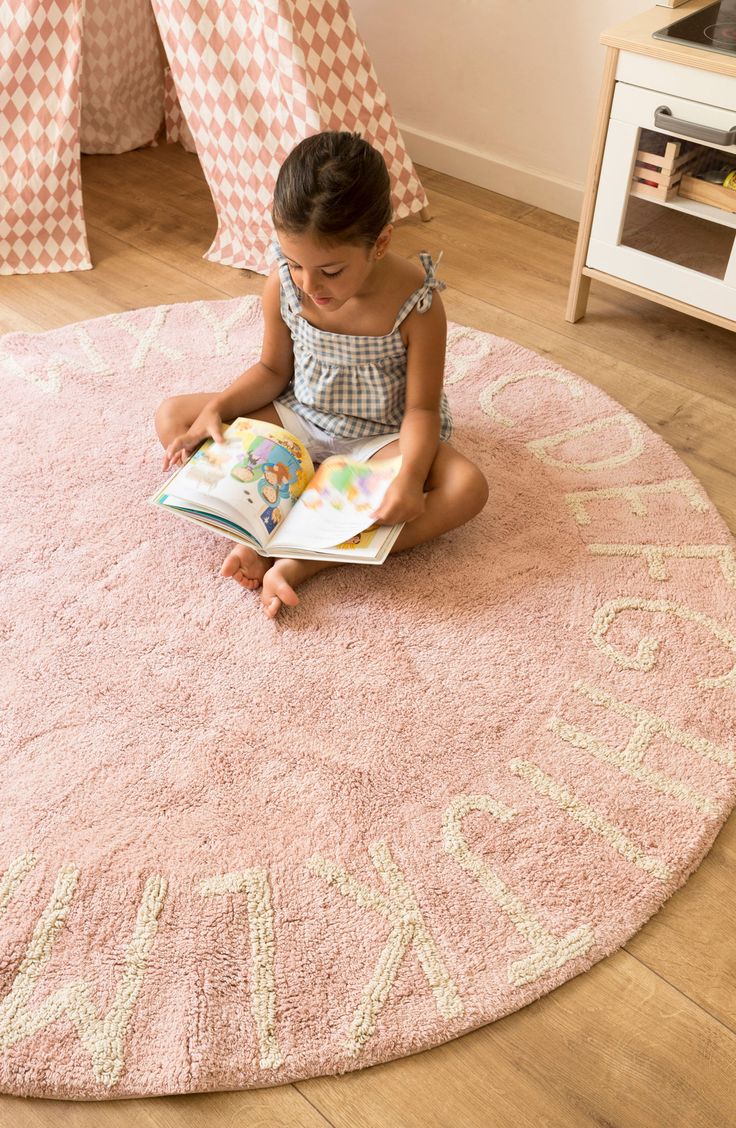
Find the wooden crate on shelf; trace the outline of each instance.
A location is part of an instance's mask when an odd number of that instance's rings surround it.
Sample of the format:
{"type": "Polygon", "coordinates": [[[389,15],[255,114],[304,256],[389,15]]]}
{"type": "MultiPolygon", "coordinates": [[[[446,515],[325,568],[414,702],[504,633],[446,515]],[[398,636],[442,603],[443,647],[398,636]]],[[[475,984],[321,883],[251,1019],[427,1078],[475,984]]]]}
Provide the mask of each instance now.
{"type": "Polygon", "coordinates": [[[679,187],[679,195],[684,198],[707,204],[732,213],[736,213],[736,190],[699,179],[691,175],[683,175],[679,187]]]}
{"type": "Polygon", "coordinates": [[[672,139],[663,134],[643,129],[640,136],[640,147],[637,152],[630,190],[632,195],[646,199],[662,202],[666,202],[677,196],[683,174],[694,165],[697,158],[697,151],[691,143],[672,139]]]}

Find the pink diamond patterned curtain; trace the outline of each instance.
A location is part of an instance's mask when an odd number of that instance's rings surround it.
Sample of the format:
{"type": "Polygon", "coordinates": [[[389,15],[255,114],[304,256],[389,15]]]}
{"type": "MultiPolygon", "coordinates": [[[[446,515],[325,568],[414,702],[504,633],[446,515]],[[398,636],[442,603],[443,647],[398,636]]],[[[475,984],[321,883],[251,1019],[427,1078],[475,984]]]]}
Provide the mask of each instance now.
{"type": "Polygon", "coordinates": [[[164,110],[165,132],[167,143],[178,143],[187,151],[196,153],[196,146],[188,125],[184,117],[174,84],[170,67],[166,67],[164,75],[164,110]]]}
{"type": "Polygon", "coordinates": [[[394,185],[394,204],[397,218],[422,209],[427,201],[345,0],[152,0],[182,108],[192,133],[217,211],[218,231],[205,257],[216,262],[266,273],[272,264],[269,249],[273,235],[268,212],[278,169],[290,150],[304,137],[324,129],[358,130],[383,153],[394,185]]]}
{"type": "Polygon", "coordinates": [[[81,80],[81,150],[85,153],[120,153],[151,144],[157,136],[163,116],[164,102],[164,79],[159,37],[153,12],[149,0],[85,0],[83,40],[83,62],[81,80]]]}
{"type": "Polygon", "coordinates": [[[83,216],[79,155],[79,83],[82,23],[82,0],[0,0],[0,275],[91,269],[83,216]]]}
{"type": "Polygon", "coordinates": [[[82,47],[82,150],[114,153],[153,143],[165,115],[167,136],[196,149],[215,204],[218,228],[206,259],[267,274],[271,266],[270,203],[278,169],[289,151],[305,136],[327,128],[359,131],[383,153],[392,179],[397,218],[421,209],[428,203],[354,22],[347,0],[87,0],[83,37],[81,0],[0,0],[0,274],[90,268],[82,211],[79,165],[80,133],[80,59],[82,47]],[[154,15],[170,66],[170,74],[161,58],[154,15]]]}

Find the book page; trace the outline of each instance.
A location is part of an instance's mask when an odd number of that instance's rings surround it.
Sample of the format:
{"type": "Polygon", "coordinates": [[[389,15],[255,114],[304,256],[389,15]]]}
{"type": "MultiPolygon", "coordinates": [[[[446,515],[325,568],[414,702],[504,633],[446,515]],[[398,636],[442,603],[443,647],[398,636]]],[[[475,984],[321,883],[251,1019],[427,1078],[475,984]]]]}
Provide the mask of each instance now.
{"type": "Polygon", "coordinates": [[[311,547],[307,549],[279,546],[278,550],[279,556],[296,558],[328,560],[345,563],[380,564],[384,562],[404,527],[403,523],[389,526],[383,525],[374,525],[345,542],[333,547],[317,549],[311,547]]]}
{"type": "Polygon", "coordinates": [[[286,524],[271,538],[270,547],[277,555],[280,546],[304,549],[318,549],[336,546],[352,539],[374,524],[372,514],[380,505],[389,486],[397,474],[401,464],[401,457],[362,463],[342,456],[332,456],[322,463],[290,513],[286,524]]]}
{"type": "Polygon", "coordinates": [[[293,435],[278,426],[260,421],[239,418],[224,429],[225,443],[206,441],[166,486],[161,501],[174,508],[192,508],[202,515],[215,514],[250,533],[260,545],[264,545],[289,513],[315,471],[308,451],[293,435]]]}

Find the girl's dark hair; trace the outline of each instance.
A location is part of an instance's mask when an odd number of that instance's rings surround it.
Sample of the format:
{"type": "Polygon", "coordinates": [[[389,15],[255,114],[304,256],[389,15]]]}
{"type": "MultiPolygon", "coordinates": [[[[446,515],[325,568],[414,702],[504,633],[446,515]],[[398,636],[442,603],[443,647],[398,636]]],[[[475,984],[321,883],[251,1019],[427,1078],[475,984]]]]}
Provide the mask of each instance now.
{"type": "Polygon", "coordinates": [[[290,153],[279,172],[275,188],[272,215],[275,228],[289,234],[313,233],[327,244],[339,242],[373,245],[382,230],[392,219],[391,188],[388,170],[381,154],[357,134],[348,132],[322,132],[305,139],[290,153]]]}

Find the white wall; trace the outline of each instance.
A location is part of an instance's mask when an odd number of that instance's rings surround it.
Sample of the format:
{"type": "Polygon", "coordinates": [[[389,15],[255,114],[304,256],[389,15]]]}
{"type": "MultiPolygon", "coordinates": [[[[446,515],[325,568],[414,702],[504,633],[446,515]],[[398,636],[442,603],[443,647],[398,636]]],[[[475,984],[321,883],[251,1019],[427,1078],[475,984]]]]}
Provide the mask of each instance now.
{"type": "Polygon", "coordinates": [[[577,219],[579,213],[604,55],[599,39],[600,32],[654,6],[652,0],[351,0],[354,17],[413,160],[524,201],[577,219]]]}

